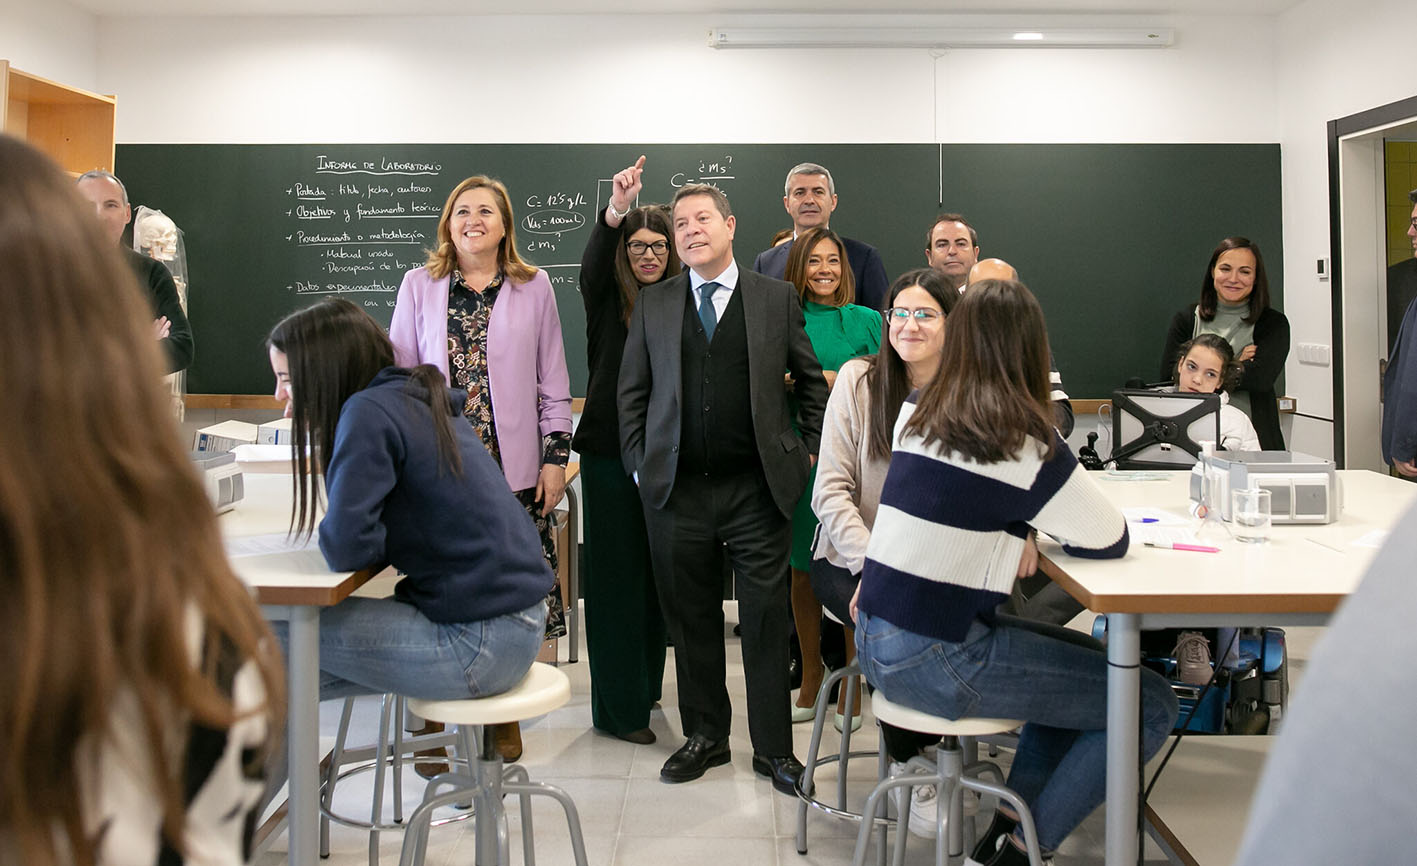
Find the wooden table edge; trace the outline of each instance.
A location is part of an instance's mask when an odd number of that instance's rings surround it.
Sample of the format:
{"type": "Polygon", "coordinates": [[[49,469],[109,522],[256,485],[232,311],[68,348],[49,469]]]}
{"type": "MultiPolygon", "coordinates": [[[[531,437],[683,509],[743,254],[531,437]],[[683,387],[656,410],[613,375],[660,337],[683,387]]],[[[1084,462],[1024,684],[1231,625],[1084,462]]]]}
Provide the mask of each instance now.
{"type": "Polygon", "coordinates": [[[257,604],[271,606],[332,606],[342,601],[382,571],[384,567],[380,566],[360,570],[352,573],[335,585],[318,587],[257,586],[257,604]]]}
{"type": "Polygon", "coordinates": [[[1224,596],[1222,604],[1217,605],[1213,596],[1162,595],[1122,593],[1098,593],[1089,590],[1066,573],[1055,559],[1047,573],[1071,596],[1095,613],[1164,614],[1306,614],[1335,612],[1349,594],[1338,592],[1289,595],[1270,593],[1244,593],[1224,596]]]}

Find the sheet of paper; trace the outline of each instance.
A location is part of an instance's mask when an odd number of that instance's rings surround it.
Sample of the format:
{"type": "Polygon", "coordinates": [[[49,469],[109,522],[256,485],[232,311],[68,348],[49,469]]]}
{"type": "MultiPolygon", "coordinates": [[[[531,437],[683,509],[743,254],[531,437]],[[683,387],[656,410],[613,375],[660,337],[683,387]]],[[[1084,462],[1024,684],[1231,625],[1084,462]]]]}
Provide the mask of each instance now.
{"type": "Polygon", "coordinates": [[[296,539],[282,532],[226,539],[225,544],[226,551],[229,558],[239,558],[314,549],[318,549],[318,540],[313,534],[308,538],[296,539]]]}
{"type": "Polygon", "coordinates": [[[1195,545],[1202,544],[1191,525],[1173,525],[1129,523],[1128,527],[1133,545],[1156,544],[1190,544],[1195,545]]]}
{"type": "Polygon", "coordinates": [[[238,463],[290,462],[292,449],[290,444],[241,444],[232,449],[238,463]]]}
{"type": "Polygon", "coordinates": [[[1351,544],[1356,547],[1375,548],[1380,548],[1387,540],[1389,534],[1388,530],[1374,530],[1354,540],[1351,544]]]}

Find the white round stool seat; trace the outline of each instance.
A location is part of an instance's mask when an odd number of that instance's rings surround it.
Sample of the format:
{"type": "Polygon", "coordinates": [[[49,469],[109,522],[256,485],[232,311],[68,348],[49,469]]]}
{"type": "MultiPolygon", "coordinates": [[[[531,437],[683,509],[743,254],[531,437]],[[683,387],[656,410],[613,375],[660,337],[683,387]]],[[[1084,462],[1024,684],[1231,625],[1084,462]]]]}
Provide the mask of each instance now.
{"type": "Polygon", "coordinates": [[[408,698],[408,709],[425,720],[462,725],[492,725],[519,721],[541,715],[565,705],[570,700],[570,683],[565,673],[550,665],[542,663],[533,663],[526,675],[515,687],[503,693],[483,698],[442,701],[433,701],[408,698]]]}
{"type": "Polygon", "coordinates": [[[902,729],[940,736],[979,737],[1003,733],[1017,729],[1024,722],[1017,720],[967,717],[955,720],[933,715],[892,702],[884,696],[883,691],[877,690],[871,698],[871,709],[877,719],[902,729]]]}

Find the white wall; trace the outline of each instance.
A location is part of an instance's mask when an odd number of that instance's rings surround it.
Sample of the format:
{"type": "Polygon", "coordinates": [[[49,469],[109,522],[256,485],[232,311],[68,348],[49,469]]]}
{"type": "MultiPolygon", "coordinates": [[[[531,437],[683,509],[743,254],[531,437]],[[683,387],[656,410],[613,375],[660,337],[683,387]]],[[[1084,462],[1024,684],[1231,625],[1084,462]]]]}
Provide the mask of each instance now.
{"type": "Polygon", "coordinates": [[[8,60],[15,68],[62,83],[91,90],[99,90],[97,57],[98,27],[96,18],[59,0],[0,0],[0,58],[8,60]]]}
{"type": "Polygon", "coordinates": [[[702,15],[423,18],[104,19],[98,59],[103,86],[120,94],[119,142],[480,142],[935,141],[958,142],[1272,142],[1276,138],[1273,19],[1246,16],[1165,19],[1179,31],[1175,48],[1161,50],[1022,50],[954,51],[936,61],[925,50],[781,51],[714,51],[704,44],[708,28],[732,22],[702,15]],[[1245,79],[1254,105],[1239,111],[1219,104],[1215,96],[1233,76],[1245,79]],[[808,101],[785,105],[783,95],[800,85],[817,94],[808,101]],[[135,64],[134,57],[166,57],[166,63],[135,64]]]}
{"type": "MultiPolygon", "coordinates": [[[[1417,4],[1407,0],[1367,0],[1344,4],[1340,15],[1330,0],[1309,0],[1279,16],[1277,39],[1278,112],[1282,158],[1285,259],[1285,311],[1291,323],[1293,342],[1331,343],[1330,283],[1318,281],[1314,273],[1315,259],[1330,255],[1327,126],[1328,121],[1417,95],[1416,52],[1412,46],[1412,34],[1417,31],[1417,4]]],[[[1299,398],[1299,411],[1331,419],[1333,409],[1332,368],[1300,365],[1292,352],[1285,372],[1289,393],[1299,398]]]]}

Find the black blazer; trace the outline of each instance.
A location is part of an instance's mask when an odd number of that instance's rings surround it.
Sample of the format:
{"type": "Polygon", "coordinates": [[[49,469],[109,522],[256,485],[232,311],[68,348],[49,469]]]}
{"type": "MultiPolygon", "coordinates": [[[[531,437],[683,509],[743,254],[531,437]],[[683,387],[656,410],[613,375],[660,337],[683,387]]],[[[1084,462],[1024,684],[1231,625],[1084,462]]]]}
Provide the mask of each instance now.
{"type": "MultiPolygon", "coordinates": [[[[847,258],[855,279],[856,297],[854,303],[878,311],[882,309],[889,288],[887,277],[881,257],[874,246],[849,238],[843,237],[847,258]]],[[[752,270],[775,279],[783,279],[788,257],[793,243],[784,243],[760,253],[755,259],[752,270]]]]}
{"type": "Polygon", "coordinates": [[[170,321],[170,333],[161,343],[168,363],[168,372],[177,372],[187,369],[192,362],[194,351],[194,341],[188,318],[182,308],[175,282],[168,268],[161,262],[120,244],[120,249],[133,271],[140,286],[145,289],[155,318],[165,316],[170,321]]]}
{"type": "Polygon", "coordinates": [[[617,378],[627,329],[619,286],[615,273],[615,255],[624,234],[620,227],[610,228],[605,222],[603,208],[597,216],[582,256],[580,272],[580,293],[586,313],[587,355],[589,371],[586,397],[572,443],[574,450],[581,454],[615,458],[620,452],[616,398],[617,378]]]}
{"type": "MultiPolygon", "coordinates": [[[[806,332],[802,311],[794,288],[789,284],[740,268],[736,292],[741,293],[747,336],[751,407],[756,445],[774,502],[785,517],[790,517],[807,484],[811,455],[817,454],[828,388],[806,332]],[[798,427],[794,429],[783,377],[790,370],[798,406],[798,427]]],[[[622,457],[626,473],[637,473],[642,498],[649,507],[664,508],[674,485],[682,425],[682,328],[685,306],[691,298],[688,270],[670,279],[644,288],[632,313],[618,380],[618,403],[622,457]]]]}

